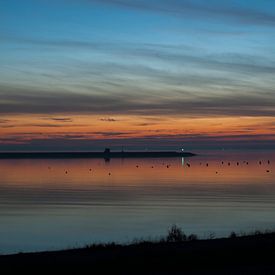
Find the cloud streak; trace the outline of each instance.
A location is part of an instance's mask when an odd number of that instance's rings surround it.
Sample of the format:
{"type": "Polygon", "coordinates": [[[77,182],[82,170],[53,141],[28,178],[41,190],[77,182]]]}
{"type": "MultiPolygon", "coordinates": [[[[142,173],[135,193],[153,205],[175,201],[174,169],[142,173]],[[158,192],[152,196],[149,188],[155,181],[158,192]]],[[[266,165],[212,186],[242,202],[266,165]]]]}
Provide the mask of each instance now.
{"type": "Polygon", "coordinates": [[[59,117],[54,117],[52,118],[47,118],[45,119],[54,121],[59,122],[66,122],[64,123],[69,122],[73,122],[73,119],[71,118],[69,118],[65,117],[67,118],[59,117]]]}
{"type": "MultiPolygon", "coordinates": [[[[21,88],[7,87],[0,87],[0,113],[5,114],[46,114],[50,113],[55,114],[77,113],[88,114],[122,114],[149,115],[165,115],[198,116],[275,116],[275,101],[274,92],[256,92],[248,94],[244,93],[217,95],[200,95],[196,97],[185,98],[180,95],[170,99],[166,97],[162,98],[149,96],[144,98],[143,92],[140,96],[138,93],[127,96],[123,94],[110,94],[106,95],[84,94],[66,92],[42,91],[21,88]]],[[[150,89],[148,89],[148,94],[150,93],[150,89]]]]}
{"type": "Polygon", "coordinates": [[[207,2],[192,0],[194,1],[186,0],[169,0],[171,1],[160,0],[156,1],[140,0],[84,0],[86,2],[109,5],[130,9],[146,11],[169,14],[184,18],[188,17],[203,17],[209,19],[227,20],[232,22],[237,21],[240,23],[249,24],[258,24],[275,26],[275,14],[246,7],[246,8],[234,5],[229,2],[215,1],[207,1],[207,2]]]}
{"type": "MultiPolygon", "coordinates": [[[[252,73],[257,74],[275,74],[275,60],[267,56],[251,55],[242,53],[242,54],[232,52],[214,53],[208,53],[202,48],[198,48],[182,44],[178,45],[173,45],[141,43],[136,44],[123,42],[124,43],[105,41],[91,41],[69,40],[38,39],[21,37],[6,36],[2,38],[2,42],[10,42],[26,44],[38,48],[44,47],[51,49],[63,51],[66,49],[77,50],[81,52],[90,51],[95,51],[102,54],[110,54],[119,58],[123,57],[132,58],[136,58],[140,60],[151,60],[167,62],[176,65],[194,65],[200,68],[206,68],[209,70],[215,70],[227,72],[236,72],[248,74],[252,73]]],[[[127,71],[123,62],[117,63],[107,62],[95,64],[81,61],[73,65],[85,69],[89,69],[91,73],[95,66],[94,73],[97,73],[96,68],[110,72],[115,68],[119,71],[127,71]]],[[[149,68],[138,63],[130,69],[135,68],[140,71],[143,70],[147,73],[150,72],[149,68]]]]}
{"type": "Polygon", "coordinates": [[[116,122],[117,120],[113,118],[101,118],[100,121],[109,122],[116,122]]]}
{"type": "MultiPolygon", "coordinates": [[[[173,114],[196,116],[203,114],[207,115],[254,116],[273,116],[275,99],[274,81],[270,78],[275,72],[275,61],[271,58],[255,55],[227,53],[219,54],[210,54],[198,49],[194,52],[191,47],[184,45],[139,44],[135,45],[131,43],[112,43],[104,47],[102,43],[85,42],[65,40],[41,40],[33,39],[26,42],[40,47],[44,43],[47,47],[52,45],[61,49],[65,47],[78,47],[80,51],[84,50],[88,47],[101,53],[111,52],[118,59],[112,62],[105,60],[101,62],[74,60],[63,66],[58,66],[59,71],[49,71],[49,78],[55,82],[56,74],[63,76],[57,79],[56,88],[48,87],[45,82],[35,86],[18,83],[0,84],[0,113],[5,114],[19,113],[42,114],[53,113],[57,114],[84,113],[110,115],[114,114],[161,115],[173,114]],[[133,62],[122,62],[126,59],[133,62]],[[169,71],[166,67],[172,67],[169,71]]],[[[57,122],[71,122],[70,118],[56,118],[51,119],[57,122]]],[[[26,69],[25,75],[32,76],[26,69]]],[[[42,69],[41,77],[46,74],[42,69]]],[[[39,79],[39,74],[35,79],[39,79]]]]}

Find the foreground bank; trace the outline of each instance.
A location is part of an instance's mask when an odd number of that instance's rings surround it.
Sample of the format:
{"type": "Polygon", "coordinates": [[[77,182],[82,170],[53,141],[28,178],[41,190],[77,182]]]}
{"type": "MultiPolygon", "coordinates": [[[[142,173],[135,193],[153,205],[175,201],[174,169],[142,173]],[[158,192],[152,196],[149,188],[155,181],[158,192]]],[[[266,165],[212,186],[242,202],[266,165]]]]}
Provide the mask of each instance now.
{"type": "Polygon", "coordinates": [[[23,253],[14,255],[0,256],[0,262],[1,270],[7,272],[26,272],[34,274],[127,274],[275,274],[275,263],[274,259],[275,251],[275,233],[258,233],[253,235],[237,237],[233,233],[230,238],[213,239],[205,240],[196,240],[194,236],[186,240],[178,241],[174,239],[156,242],[143,242],[127,245],[115,245],[117,244],[87,246],[86,248],[75,249],[53,252],[29,253],[23,253]]]}

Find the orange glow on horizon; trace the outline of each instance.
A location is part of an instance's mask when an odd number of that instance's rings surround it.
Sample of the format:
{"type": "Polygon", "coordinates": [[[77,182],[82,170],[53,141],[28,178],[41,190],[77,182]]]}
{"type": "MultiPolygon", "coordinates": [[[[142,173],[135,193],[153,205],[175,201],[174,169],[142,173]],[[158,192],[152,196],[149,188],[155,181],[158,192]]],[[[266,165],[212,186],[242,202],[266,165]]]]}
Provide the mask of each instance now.
{"type": "Polygon", "coordinates": [[[209,117],[205,118],[199,117],[184,118],[175,116],[168,117],[120,116],[101,117],[93,115],[55,116],[35,115],[14,115],[1,119],[7,121],[0,124],[0,132],[2,143],[5,142],[5,138],[11,137],[18,137],[18,141],[26,141],[34,139],[68,138],[77,139],[88,139],[92,140],[113,138],[111,139],[158,137],[166,138],[173,137],[187,137],[202,136],[222,138],[224,140],[233,138],[242,139],[242,136],[267,140],[275,140],[275,117],[209,117]]]}

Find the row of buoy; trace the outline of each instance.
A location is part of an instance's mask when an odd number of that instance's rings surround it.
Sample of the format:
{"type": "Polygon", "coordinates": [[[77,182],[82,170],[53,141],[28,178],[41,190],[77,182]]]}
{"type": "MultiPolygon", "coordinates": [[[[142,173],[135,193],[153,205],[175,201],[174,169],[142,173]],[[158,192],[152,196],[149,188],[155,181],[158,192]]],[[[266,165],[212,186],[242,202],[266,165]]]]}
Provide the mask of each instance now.
{"type": "MultiPolygon", "coordinates": [[[[65,174],[68,174],[68,172],[66,169],[65,174]]],[[[271,170],[266,170],[267,173],[271,172],[269,171],[271,170]]],[[[111,174],[109,171],[108,175],[110,176],[111,174]]],[[[190,164],[186,165],[189,167],[190,167],[190,164]]],[[[218,171],[214,172],[217,174],[218,174],[218,171]]],[[[169,168],[169,166],[166,167],[169,168]]],[[[152,166],[151,168],[153,168],[152,166]]]]}
{"type": "MultiPolygon", "coordinates": [[[[186,163],[187,167],[191,167],[191,164],[190,163],[186,163]]],[[[246,161],[243,161],[243,163],[245,163],[246,165],[250,164],[246,161]]],[[[230,164],[232,163],[228,162],[228,166],[232,165],[230,164]]],[[[271,172],[269,171],[271,170],[266,170],[267,173],[271,172]]],[[[270,164],[270,160],[268,160],[267,163],[270,164]]],[[[262,163],[260,160],[259,162],[260,166],[262,163]]],[[[236,165],[239,166],[239,162],[237,162],[236,165]]],[[[209,165],[207,162],[206,164],[207,168],[209,165]]],[[[218,171],[214,172],[217,174],[218,174],[218,171]]],[[[222,161],[222,164],[224,164],[224,161],[222,161]]],[[[199,164],[202,165],[202,163],[199,164]]]]}
{"type": "MultiPolygon", "coordinates": [[[[191,164],[190,163],[186,163],[186,166],[190,168],[191,166],[191,164]]],[[[243,161],[244,164],[248,165],[250,163],[247,161],[243,161]]],[[[166,168],[170,168],[171,164],[168,164],[167,163],[166,168]]],[[[258,161],[259,165],[262,165],[262,161],[258,161]]],[[[270,160],[267,160],[267,164],[269,165],[270,164],[270,160]]],[[[238,162],[236,162],[236,165],[238,166],[241,164],[238,162]]],[[[221,163],[222,165],[226,163],[223,160],[221,163]]],[[[208,161],[206,164],[206,167],[210,166],[209,165],[208,161]]],[[[231,162],[228,162],[227,165],[230,166],[231,164],[231,162]]],[[[271,171],[268,169],[265,171],[268,173],[271,171]]],[[[68,170],[65,170],[65,174],[68,174],[68,170]]],[[[139,168],[139,165],[136,165],[136,168],[139,168]]],[[[51,168],[49,165],[48,167],[49,171],[51,168]]],[[[89,171],[91,172],[92,170],[90,167],[89,171]]],[[[154,167],[155,166],[151,166],[152,170],[154,167]]],[[[214,172],[217,174],[218,174],[218,171],[214,172]]],[[[108,174],[109,175],[111,175],[110,171],[108,174]]],[[[202,165],[201,161],[199,164],[202,165]]],[[[165,165],[163,162],[162,165],[165,165]]]]}
{"type": "MultiPolygon", "coordinates": [[[[250,163],[247,161],[243,161],[244,164],[248,165],[250,163]]],[[[270,160],[268,160],[267,162],[268,166],[270,164],[270,160]]],[[[238,162],[236,162],[236,165],[238,166],[241,164],[238,162]]],[[[259,165],[260,165],[264,162],[261,161],[259,161],[259,165]]],[[[223,161],[220,163],[223,165],[226,163],[223,161]]],[[[231,164],[231,162],[228,162],[227,165],[230,166],[231,164]]],[[[207,164],[206,162],[206,166],[209,166],[208,162],[207,164]]],[[[188,167],[190,167],[190,164],[187,164],[188,167]]],[[[200,165],[202,165],[201,161],[199,164],[200,165]]]]}
{"type": "MultiPolygon", "coordinates": [[[[65,170],[65,174],[68,174],[68,172],[69,171],[65,170]]],[[[111,172],[109,172],[108,174],[110,177],[111,173],[111,172]]]]}

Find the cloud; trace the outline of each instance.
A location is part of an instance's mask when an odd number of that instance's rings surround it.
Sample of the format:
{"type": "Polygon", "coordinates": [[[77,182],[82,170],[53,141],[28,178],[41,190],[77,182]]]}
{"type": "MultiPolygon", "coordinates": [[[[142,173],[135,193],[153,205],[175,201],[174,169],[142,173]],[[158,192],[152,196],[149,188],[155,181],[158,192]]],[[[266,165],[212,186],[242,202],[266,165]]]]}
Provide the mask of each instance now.
{"type": "Polygon", "coordinates": [[[12,124],[10,124],[11,122],[11,120],[7,119],[0,119],[0,128],[12,128],[16,126],[12,124]]]}
{"type": "Polygon", "coordinates": [[[116,122],[117,120],[113,118],[102,118],[98,120],[101,120],[99,121],[110,122],[116,122]]]}
{"type": "MultiPolygon", "coordinates": [[[[25,71],[29,78],[28,82],[21,83],[13,82],[6,85],[0,85],[0,114],[20,113],[39,114],[54,114],[58,116],[50,119],[57,122],[72,122],[71,118],[62,116],[74,113],[81,113],[105,115],[133,114],[138,115],[157,115],[204,116],[210,115],[251,116],[274,116],[275,92],[272,77],[275,72],[275,63],[273,59],[255,55],[226,53],[220,54],[209,54],[201,49],[193,51],[190,47],[183,45],[140,44],[136,45],[130,43],[120,44],[113,43],[106,48],[97,47],[99,51],[112,51],[117,57],[124,56],[124,58],[113,62],[104,60],[101,62],[73,60],[65,66],[58,66],[59,70],[53,70],[49,71],[53,85],[49,87],[46,83],[39,82],[39,76],[25,71]],[[31,82],[33,76],[37,82],[35,86],[31,82]],[[127,59],[133,62],[122,62],[127,59]]],[[[86,47],[86,43],[76,43],[72,41],[55,41],[48,40],[47,44],[60,45],[60,49],[71,44],[81,48],[86,47]]],[[[38,40],[38,46],[45,41],[38,40]]],[[[38,64],[34,64],[31,69],[35,69],[38,64]]],[[[108,118],[104,121],[112,122],[108,118]]],[[[34,45],[37,40],[33,40],[34,45]]]]}
{"type": "Polygon", "coordinates": [[[23,127],[27,127],[29,126],[34,127],[49,128],[54,128],[62,127],[64,126],[55,124],[43,123],[34,123],[32,124],[22,124],[19,126],[23,127]]]}
{"type": "MultiPolygon", "coordinates": [[[[230,53],[209,53],[203,49],[193,48],[187,45],[168,45],[141,43],[110,43],[87,41],[52,39],[36,39],[16,38],[15,42],[29,43],[32,47],[38,46],[39,50],[41,46],[62,50],[66,48],[83,50],[87,49],[102,53],[110,53],[115,59],[102,58],[101,61],[72,59],[68,58],[66,62],[61,64],[57,62],[56,66],[47,70],[45,64],[37,62],[20,68],[20,77],[29,81],[16,82],[19,77],[6,85],[0,85],[0,114],[22,113],[37,114],[54,114],[58,116],[50,119],[56,122],[70,123],[73,119],[62,116],[78,113],[97,114],[103,116],[125,114],[161,116],[167,115],[192,116],[274,116],[275,91],[272,77],[275,73],[275,63],[273,58],[266,56],[230,53]],[[47,74],[47,81],[41,80],[47,74]],[[48,85],[48,78],[53,85],[48,85]]],[[[143,2],[145,6],[154,4],[147,2],[135,1],[105,1],[105,3],[138,5],[143,2]]],[[[104,118],[100,121],[113,122],[112,118],[104,118]]],[[[168,6],[172,3],[160,1],[162,6],[168,6]]],[[[5,39],[13,39],[11,36],[5,39]]]]}
{"type": "Polygon", "coordinates": [[[6,119],[0,119],[0,124],[5,124],[10,122],[10,120],[6,119]]]}
{"type": "Polygon", "coordinates": [[[228,2],[211,0],[206,2],[194,0],[172,0],[168,1],[164,0],[153,1],[143,0],[83,0],[86,2],[116,6],[122,8],[159,13],[163,13],[173,15],[182,18],[191,17],[201,17],[214,20],[216,19],[226,21],[237,22],[245,24],[258,24],[275,26],[275,14],[257,9],[253,9],[249,7],[245,7],[228,2]]]}
{"type": "Polygon", "coordinates": [[[40,91],[24,88],[6,87],[0,86],[0,113],[5,114],[67,114],[77,113],[88,114],[121,114],[144,115],[144,116],[155,115],[204,116],[209,116],[213,115],[218,116],[275,116],[275,102],[274,91],[244,92],[208,95],[196,94],[194,93],[189,97],[182,93],[172,95],[167,91],[168,95],[164,97],[154,96],[150,95],[150,88],[145,92],[149,95],[144,97],[144,93],[130,93],[126,96],[124,93],[118,94],[117,93],[104,95],[92,94],[84,94],[68,92],[40,91]]]}
{"type": "Polygon", "coordinates": [[[51,120],[59,122],[66,122],[64,123],[69,122],[73,122],[73,120],[74,119],[70,118],[65,117],[67,118],[59,117],[54,117],[52,118],[48,118],[46,119],[51,120]]]}
{"type": "Polygon", "coordinates": [[[134,132],[126,132],[110,131],[100,131],[92,133],[92,135],[99,135],[103,137],[121,137],[125,136],[124,137],[128,135],[129,134],[134,134],[134,132]]]}
{"type": "MultiPolygon", "coordinates": [[[[4,36],[0,39],[4,42],[11,42],[27,44],[40,49],[42,46],[62,51],[66,49],[78,50],[82,52],[88,50],[89,54],[91,51],[109,55],[119,58],[120,62],[112,62],[108,61],[102,57],[102,63],[80,61],[78,62],[74,59],[75,64],[61,73],[68,74],[71,70],[74,74],[78,69],[80,73],[94,75],[125,73],[129,68],[132,73],[140,73],[152,75],[153,72],[157,73],[156,68],[145,66],[147,60],[167,62],[171,65],[189,66],[192,70],[194,65],[199,68],[204,68],[208,70],[214,70],[226,72],[248,74],[275,74],[275,62],[270,56],[260,55],[251,55],[243,53],[242,54],[229,52],[217,53],[209,53],[204,49],[182,44],[177,45],[141,43],[102,41],[85,41],[65,39],[44,39],[20,37],[8,36],[4,36]],[[131,65],[122,61],[120,57],[127,58],[136,58],[140,61],[145,61],[144,66],[139,61],[137,64],[131,65]]],[[[220,79],[216,77],[217,82],[220,79]]],[[[224,79],[220,78],[221,81],[224,79]]]]}
{"type": "Polygon", "coordinates": [[[138,123],[136,124],[135,125],[135,126],[139,126],[142,127],[155,125],[157,123],[138,123]]]}

